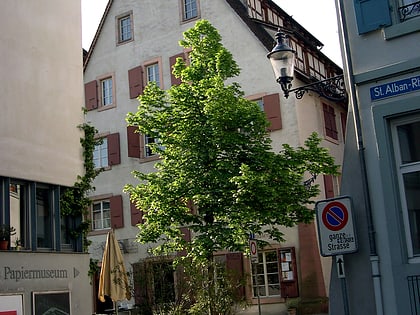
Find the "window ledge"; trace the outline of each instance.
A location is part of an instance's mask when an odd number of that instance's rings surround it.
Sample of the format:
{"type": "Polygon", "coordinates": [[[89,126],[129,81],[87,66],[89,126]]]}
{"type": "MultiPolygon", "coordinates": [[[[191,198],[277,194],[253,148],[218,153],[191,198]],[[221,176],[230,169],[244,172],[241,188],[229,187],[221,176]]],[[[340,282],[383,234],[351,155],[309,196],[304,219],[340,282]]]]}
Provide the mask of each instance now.
{"type": "Polygon", "coordinates": [[[110,229],[94,230],[93,230],[88,233],[88,237],[89,236],[104,235],[108,233],[111,229],[109,228],[110,229]]]}
{"type": "Polygon", "coordinates": [[[391,40],[391,39],[410,34],[410,33],[419,32],[420,30],[420,17],[418,17],[387,27],[383,29],[384,39],[387,40],[391,40]]]}

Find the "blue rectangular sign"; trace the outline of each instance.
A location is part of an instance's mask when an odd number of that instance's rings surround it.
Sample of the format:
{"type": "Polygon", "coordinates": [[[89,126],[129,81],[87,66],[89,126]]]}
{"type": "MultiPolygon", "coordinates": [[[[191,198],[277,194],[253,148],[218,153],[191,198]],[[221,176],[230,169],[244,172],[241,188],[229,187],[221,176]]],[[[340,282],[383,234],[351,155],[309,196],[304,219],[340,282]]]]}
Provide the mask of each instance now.
{"type": "Polygon", "coordinates": [[[393,82],[372,87],[370,90],[371,100],[373,101],[389,97],[407,93],[417,91],[415,90],[420,90],[420,76],[417,76],[409,78],[393,82]]]}

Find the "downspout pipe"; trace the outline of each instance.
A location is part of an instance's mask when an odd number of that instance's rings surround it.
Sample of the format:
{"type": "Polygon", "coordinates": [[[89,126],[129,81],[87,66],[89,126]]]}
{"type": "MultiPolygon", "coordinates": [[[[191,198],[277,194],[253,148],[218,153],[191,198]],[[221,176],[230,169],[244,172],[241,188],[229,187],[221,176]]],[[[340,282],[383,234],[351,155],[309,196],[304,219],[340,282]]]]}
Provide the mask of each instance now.
{"type": "Polygon", "coordinates": [[[356,95],[355,85],[353,73],[353,68],[352,57],[350,53],[349,40],[347,28],[346,16],[344,10],[344,0],[337,0],[336,2],[339,7],[337,8],[341,21],[341,25],[343,37],[344,51],[345,51],[348,70],[348,80],[350,92],[350,106],[352,106],[354,117],[355,130],[357,143],[358,154],[362,178],[362,186],[366,218],[368,227],[368,233],[372,279],[373,284],[376,310],[376,315],[383,315],[383,302],[381,284],[381,277],[379,265],[379,257],[377,252],[375,230],[373,219],[368,182],[365,154],[365,147],[364,147],[360,113],[358,101],[356,95]]]}

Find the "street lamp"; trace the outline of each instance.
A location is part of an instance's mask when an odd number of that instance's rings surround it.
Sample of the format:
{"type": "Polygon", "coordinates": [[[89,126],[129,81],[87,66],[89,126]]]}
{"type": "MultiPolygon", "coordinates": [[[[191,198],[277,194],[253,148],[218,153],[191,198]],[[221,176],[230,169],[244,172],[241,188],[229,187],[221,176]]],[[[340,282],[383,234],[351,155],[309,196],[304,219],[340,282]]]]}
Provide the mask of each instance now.
{"type": "Polygon", "coordinates": [[[347,99],[347,95],[344,84],[343,75],[340,75],[306,85],[291,90],[294,71],[295,59],[295,52],[286,42],[286,35],[279,30],[275,35],[277,44],[267,56],[270,60],[272,65],[276,80],[280,85],[286,99],[290,93],[294,92],[297,99],[301,99],[306,92],[313,91],[317,93],[321,96],[333,101],[343,101],[347,99]]]}

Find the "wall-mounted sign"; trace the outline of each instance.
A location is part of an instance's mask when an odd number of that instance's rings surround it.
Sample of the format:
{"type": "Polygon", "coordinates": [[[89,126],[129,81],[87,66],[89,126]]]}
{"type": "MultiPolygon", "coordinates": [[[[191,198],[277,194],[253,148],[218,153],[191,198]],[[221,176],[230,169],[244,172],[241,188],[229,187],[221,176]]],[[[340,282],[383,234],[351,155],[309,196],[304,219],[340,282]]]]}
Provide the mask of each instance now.
{"type": "Polygon", "coordinates": [[[321,256],[331,256],[354,252],[357,251],[357,241],[354,229],[351,202],[350,197],[342,197],[338,198],[316,202],[316,206],[317,223],[319,235],[321,256]]]}
{"type": "Polygon", "coordinates": [[[371,100],[374,101],[389,97],[398,95],[412,92],[420,90],[420,76],[415,76],[413,77],[396,81],[385,84],[380,85],[370,88],[370,92],[371,100]]]}

